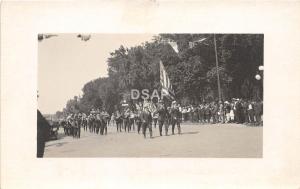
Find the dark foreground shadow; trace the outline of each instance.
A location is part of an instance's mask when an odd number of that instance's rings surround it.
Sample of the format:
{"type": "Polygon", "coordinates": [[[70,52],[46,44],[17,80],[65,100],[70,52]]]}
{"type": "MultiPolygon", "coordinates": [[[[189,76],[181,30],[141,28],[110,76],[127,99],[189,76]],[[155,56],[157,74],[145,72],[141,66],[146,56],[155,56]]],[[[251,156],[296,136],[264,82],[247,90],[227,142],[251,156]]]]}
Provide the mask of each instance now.
{"type": "Polygon", "coordinates": [[[63,133],[58,133],[57,139],[59,140],[64,138],[68,136],[63,133]]]}

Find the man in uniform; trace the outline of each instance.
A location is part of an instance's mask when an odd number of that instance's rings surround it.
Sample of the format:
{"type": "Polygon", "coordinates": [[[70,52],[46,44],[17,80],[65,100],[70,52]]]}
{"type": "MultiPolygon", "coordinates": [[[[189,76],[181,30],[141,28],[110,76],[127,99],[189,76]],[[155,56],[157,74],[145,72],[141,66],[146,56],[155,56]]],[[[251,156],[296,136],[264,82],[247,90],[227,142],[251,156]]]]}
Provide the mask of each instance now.
{"type": "Polygon", "coordinates": [[[173,136],[174,134],[175,125],[177,125],[178,133],[179,134],[181,134],[180,120],[181,116],[180,114],[181,114],[179,110],[179,106],[177,105],[176,101],[174,101],[172,102],[171,111],[171,116],[172,132],[173,136]]]}
{"type": "Polygon", "coordinates": [[[82,122],[81,120],[84,131],[87,131],[87,117],[85,113],[82,113],[82,122]]]}
{"type": "Polygon", "coordinates": [[[105,134],[106,136],[107,132],[107,124],[108,126],[110,116],[109,115],[107,111],[103,110],[101,113],[100,118],[101,116],[101,126],[100,133],[101,135],[105,134]]]}
{"type": "Polygon", "coordinates": [[[93,115],[90,113],[87,118],[87,123],[89,130],[90,134],[91,133],[93,128],[92,129],[93,125],[93,115]]]}
{"type": "Polygon", "coordinates": [[[77,131],[76,136],[78,138],[80,138],[81,132],[82,117],[81,113],[80,113],[77,115],[76,126],[77,131]]]}
{"type": "Polygon", "coordinates": [[[115,117],[117,128],[117,132],[120,132],[118,131],[122,132],[122,127],[121,129],[122,123],[122,116],[119,110],[117,110],[116,113],[116,119],[115,117]]]}
{"type": "Polygon", "coordinates": [[[124,118],[123,116],[124,121],[125,133],[126,131],[129,132],[130,130],[130,124],[129,120],[130,116],[130,110],[128,106],[127,106],[124,111],[124,118]]]}
{"type": "Polygon", "coordinates": [[[160,136],[162,136],[162,128],[164,124],[165,126],[165,134],[167,137],[168,133],[168,124],[166,119],[167,117],[167,110],[165,106],[164,105],[162,100],[159,100],[157,107],[157,112],[156,110],[158,117],[158,121],[160,136]]]}
{"type": "Polygon", "coordinates": [[[151,125],[152,121],[151,110],[151,105],[149,101],[145,99],[144,102],[143,106],[143,110],[141,114],[142,125],[144,138],[146,138],[146,129],[149,128],[150,136],[151,139],[152,137],[152,123],[151,125]]]}
{"type": "Polygon", "coordinates": [[[158,121],[158,119],[157,106],[154,105],[153,108],[154,108],[152,117],[154,125],[154,127],[155,129],[158,121]]]}
{"type": "Polygon", "coordinates": [[[95,129],[97,134],[99,134],[101,126],[102,126],[102,121],[101,116],[99,111],[97,111],[96,115],[95,126],[96,128],[95,129]]]}
{"type": "Polygon", "coordinates": [[[137,128],[138,132],[139,135],[141,127],[142,126],[142,122],[141,118],[143,105],[141,101],[140,100],[138,104],[136,104],[136,106],[137,114],[135,119],[136,119],[137,128]]]}
{"type": "Polygon", "coordinates": [[[131,128],[134,132],[135,130],[135,114],[133,110],[130,110],[129,121],[129,128],[131,131],[131,128]]]}

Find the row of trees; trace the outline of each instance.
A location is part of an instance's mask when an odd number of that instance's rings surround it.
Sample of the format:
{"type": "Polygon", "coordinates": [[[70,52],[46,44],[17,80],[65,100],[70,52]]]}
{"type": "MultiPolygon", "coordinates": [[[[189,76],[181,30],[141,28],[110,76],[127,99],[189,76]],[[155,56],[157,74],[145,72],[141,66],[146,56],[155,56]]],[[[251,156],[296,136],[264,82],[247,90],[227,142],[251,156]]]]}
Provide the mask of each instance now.
{"type": "MultiPolygon", "coordinates": [[[[213,38],[213,34],[162,34],[153,37],[153,41],[144,43],[140,45],[128,48],[122,46],[111,53],[107,61],[108,65],[108,77],[96,79],[85,84],[83,88],[83,93],[82,97],[75,97],[67,102],[66,106],[62,112],[56,112],[61,115],[65,113],[87,112],[92,108],[104,108],[111,112],[119,106],[121,100],[128,97],[131,89],[136,89],[141,90],[146,88],[151,91],[155,89],[160,89],[159,74],[159,61],[161,60],[166,68],[173,86],[177,100],[184,104],[195,104],[205,101],[211,101],[216,99],[218,95],[217,90],[217,72],[213,38]],[[172,47],[165,41],[172,41],[177,43],[178,47],[178,53],[174,51],[172,47]],[[200,40],[198,39],[203,39],[198,43],[194,43],[191,47],[191,42],[200,40]]],[[[254,79],[259,65],[263,65],[263,35],[259,34],[216,34],[216,46],[218,54],[219,65],[218,69],[220,77],[222,99],[227,100],[234,97],[257,100],[262,98],[262,82],[254,79]]]]}

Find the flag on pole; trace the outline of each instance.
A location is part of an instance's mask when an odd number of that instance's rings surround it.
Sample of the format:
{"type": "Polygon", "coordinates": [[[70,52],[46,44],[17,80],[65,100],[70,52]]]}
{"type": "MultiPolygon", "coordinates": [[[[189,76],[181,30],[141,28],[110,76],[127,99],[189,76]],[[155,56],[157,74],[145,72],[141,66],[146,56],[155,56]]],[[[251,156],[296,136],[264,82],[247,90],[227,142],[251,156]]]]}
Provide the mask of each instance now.
{"type": "Polygon", "coordinates": [[[161,60],[160,62],[160,81],[162,88],[162,93],[163,93],[174,98],[174,94],[175,95],[169,78],[164,66],[161,60]]]}
{"type": "MultiPolygon", "coordinates": [[[[198,43],[201,43],[208,38],[201,38],[201,39],[194,41],[190,41],[189,44],[189,48],[191,48],[196,47],[194,46],[198,43]]],[[[168,41],[168,43],[173,49],[176,53],[179,53],[177,42],[172,41],[168,41]]]]}
{"type": "Polygon", "coordinates": [[[179,53],[177,42],[168,42],[173,49],[176,53],[179,53]]]}
{"type": "MultiPolygon", "coordinates": [[[[195,41],[189,42],[189,48],[193,48],[197,43],[201,43],[208,38],[202,38],[200,39],[195,41]]],[[[206,43],[205,45],[207,45],[206,43]]]]}

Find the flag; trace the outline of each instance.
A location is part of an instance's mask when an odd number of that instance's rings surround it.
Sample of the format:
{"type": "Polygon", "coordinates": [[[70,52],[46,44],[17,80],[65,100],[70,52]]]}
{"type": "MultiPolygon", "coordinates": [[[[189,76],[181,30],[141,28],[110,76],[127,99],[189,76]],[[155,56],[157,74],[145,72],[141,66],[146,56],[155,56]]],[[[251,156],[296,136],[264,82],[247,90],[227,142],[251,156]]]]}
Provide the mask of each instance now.
{"type": "Polygon", "coordinates": [[[160,81],[162,88],[162,92],[163,92],[169,96],[174,97],[174,91],[173,91],[171,83],[167,73],[163,64],[161,60],[160,63],[160,81]]]}
{"type": "Polygon", "coordinates": [[[177,42],[168,42],[175,52],[178,53],[179,52],[177,42]]]}
{"type": "MultiPolygon", "coordinates": [[[[200,39],[195,41],[189,42],[189,48],[193,48],[197,43],[200,43],[207,39],[208,38],[202,38],[200,39]]],[[[206,43],[205,45],[207,45],[206,43]]]]}

